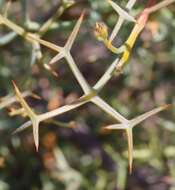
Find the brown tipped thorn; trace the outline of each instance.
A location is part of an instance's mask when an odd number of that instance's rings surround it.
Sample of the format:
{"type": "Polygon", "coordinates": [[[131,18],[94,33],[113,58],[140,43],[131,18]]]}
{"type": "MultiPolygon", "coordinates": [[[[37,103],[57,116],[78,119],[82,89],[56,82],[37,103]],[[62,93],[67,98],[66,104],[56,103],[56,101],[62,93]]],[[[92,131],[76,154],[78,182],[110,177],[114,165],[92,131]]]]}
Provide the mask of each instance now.
{"type": "Polygon", "coordinates": [[[50,74],[52,74],[56,77],[58,77],[58,73],[55,72],[48,64],[44,64],[44,68],[50,72],[52,73],[50,74]]]}
{"type": "Polygon", "coordinates": [[[32,97],[36,99],[41,100],[42,98],[38,95],[34,93],[32,93],[31,96],[32,97]]]}

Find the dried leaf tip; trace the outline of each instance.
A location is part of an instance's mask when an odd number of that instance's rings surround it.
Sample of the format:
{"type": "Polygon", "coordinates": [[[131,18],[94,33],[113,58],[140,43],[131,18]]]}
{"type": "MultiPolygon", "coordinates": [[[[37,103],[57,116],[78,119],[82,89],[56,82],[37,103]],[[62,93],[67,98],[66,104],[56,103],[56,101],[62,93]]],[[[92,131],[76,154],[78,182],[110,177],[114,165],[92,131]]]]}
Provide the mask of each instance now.
{"type": "Polygon", "coordinates": [[[38,100],[39,100],[43,99],[38,95],[34,93],[32,93],[31,96],[32,97],[38,100]]]}
{"type": "Polygon", "coordinates": [[[96,22],[94,32],[95,37],[100,41],[104,41],[107,40],[108,36],[108,29],[106,25],[102,22],[96,22]]]}

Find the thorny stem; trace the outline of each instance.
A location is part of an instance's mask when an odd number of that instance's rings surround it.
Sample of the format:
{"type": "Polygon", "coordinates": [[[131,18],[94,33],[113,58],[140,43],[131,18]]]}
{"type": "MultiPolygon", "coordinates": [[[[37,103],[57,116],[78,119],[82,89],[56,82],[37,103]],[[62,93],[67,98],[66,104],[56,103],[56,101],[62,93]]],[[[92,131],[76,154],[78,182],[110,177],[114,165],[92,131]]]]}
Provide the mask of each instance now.
{"type": "Polygon", "coordinates": [[[21,36],[23,36],[25,34],[25,30],[21,27],[12,22],[8,19],[5,17],[3,17],[0,13],[0,24],[4,24],[11,29],[21,36]]]}
{"type": "MultiPolygon", "coordinates": [[[[70,64],[71,61],[71,66],[71,67],[74,67],[73,69],[74,69],[74,74],[76,73],[77,78],[80,82],[80,84],[82,80],[84,84],[85,85],[81,85],[84,87],[82,87],[86,93],[89,92],[89,87],[84,78],[80,73],[82,73],[77,69],[79,68],[75,67],[76,66],[72,58],[69,53],[68,56],[66,56],[70,64]],[[74,65],[75,66],[73,66],[72,65],[74,65]],[[78,76],[77,74],[78,72],[78,76]]],[[[36,39],[33,35],[29,34],[30,35],[26,35],[28,39],[31,39],[36,40],[40,43],[44,45],[57,51],[61,51],[63,48],[60,47],[53,44],[54,43],[47,42],[41,39],[37,38],[36,39]]],[[[101,88],[99,84],[103,84],[102,85],[103,87],[108,80],[109,80],[111,75],[110,76],[108,72],[106,72],[104,76],[99,80],[99,83],[96,83],[99,85],[94,86],[98,89],[99,88],[101,88]]],[[[13,23],[13,25],[9,22],[6,23],[10,24],[9,23],[11,24],[11,27],[21,29],[20,27],[16,27],[13,23]]]]}
{"type": "MultiPolygon", "coordinates": [[[[112,33],[112,38],[111,35],[108,41],[108,39],[104,39],[103,41],[106,47],[114,53],[118,54],[121,47],[121,49],[123,48],[124,50],[119,65],[118,63],[117,71],[120,72],[121,72],[122,68],[127,62],[129,58],[131,51],[135,43],[137,38],[145,26],[148,18],[149,14],[154,12],[174,2],[175,2],[175,0],[164,0],[164,1],[150,7],[144,9],[138,18],[136,23],[130,35],[126,41],[124,45],[123,45],[119,48],[114,47],[111,43],[112,40],[114,39],[116,31],[115,32],[114,30],[117,30],[118,33],[119,28],[117,29],[115,29],[115,27],[112,33]]],[[[114,6],[119,6],[116,4],[110,0],[109,0],[110,4],[112,2],[112,6],[115,8],[114,6]]],[[[133,4],[131,5],[134,5],[134,1],[133,4]]],[[[118,21],[121,22],[121,20],[118,21]]],[[[120,25],[122,24],[120,23],[119,23],[120,25]]]]}
{"type": "Polygon", "coordinates": [[[5,25],[14,31],[19,35],[23,37],[25,39],[33,43],[37,41],[38,42],[43,45],[53,50],[58,52],[62,50],[62,48],[50,42],[48,42],[37,37],[37,35],[26,31],[21,27],[14,23],[8,19],[4,17],[0,14],[0,24],[4,24],[5,25]]]}
{"type": "MultiPolygon", "coordinates": [[[[119,18],[111,34],[109,38],[109,41],[112,42],[117,35],[124,22],[125,19],[121,16],[119,16],[119,18]]],[[[126,9],[131,10],[134,5],[136,1],[137,0],[129,0],[126,6],[126,9]]]]}
{"type": "MultiPolygon", "coordinates": [[[[44,23],[41,26],[36,34],[36,37],[41,38],[49,29],[54,21],[62,15],[65,9],[65,7],[61,6],[57,9],[57,10],[55,14],[44,23]]],[[[43,56],[42,55],[40,44],[40,43],[36,41],[36,42],[32,44],[33,48],[32,49],[32,56],[31,63],[34,63],[36,59],[40,62],[40,60],[41,60],[43,56]]],[[[69,4],[66,8],[71,6],[73,4],[69,4]]],[[[56,76],[58,75],[54,72],[51,72],[56,76]]]]}
{"type": "MultiPolygon", "coordinates": [[[[52,111],[44,113],[44,114],[39,115],[39,120],[40,122],[56,116],[59,115],[60,115],[76,108],[90,101],[94,103],[99,107],[112,116],[119,121],[126,121],[123,116],[122,117],[119,113],[112,109],[111,111],[111,107],[100,98],[98,97],[92,96],[94,97],[90,97],[90,99],[83,99],[83,101],[79,102],[80,101],[75,101],[78,102],[70,105],[66,105],[52,111]],[[117,113],[118,117],[114,116],[115,113],[117,113]],[[103,105],[102,107],[100,104],[101,102],[103,105]]],[[[93,89],[96,91],[102,90],[100,89],[109,81],[112,76],[112,74],[118,61],[118,60],[119,59],[115,60],[107,70],[105,73],[95,85],[94,85],[93,89]]],[[[25,124],[25,127],[22,127],[22,130],[26,128],[27,125],[28,128],[32,123],[30,122],[28,122],[26,126],[25,124]]],[[[22,131],[17,129],[17,133],[19,131],[22,131]]],[[[81,100],[81,97],[80,98],[81,100]]]]}
{"type": "MultiPolygon", "coordinates": [[[[25,123],[20,127],[18,131],[22,129],[26,128],[32,124],[33,124],[33,132],[36,148],[38,150],[38,126],[40,122],[56,116],[76,108],[90,101],[97,105],[99,107],[118,121],[122,122],[116,125],[116,129],[122,129],[126,130],[128,139],[129,164],[130,173],[132,169],[133,153],[133,144],[132,127],[149,117],[167,108],[167,106],[160,107],[139,116],[131,120],[128,120],[116,111],[96,94],[94,90],[98,92],[108,81],[112,76],[115,66],[117,65],[117,68],[123,69],[123,65],[127,62],[128,58],[129,58],[130,52],[140,32],[141,32],[145,25],[148,17],[148,13],[153,12],[175,1],[168,0],[170,1],[165,0],[163,4],[163,2],[154,6],[150,9],[147,8],[147,11],[143,11],[136,23],[131,34],[125,44],[125,49],[122,56],[121,60],[116,59],[92,89],[91,89],[89,85],[76,65],[70,53],[70,49],[73,43],[81,23],[82,16],[75,27],[75,33],[72,33],[67,47],[60,47],[52,43],[43,40],[30,33],[26,33],[24,29],[18,26],[12,22],[5,18],[0,15],[0,22],[6,25],[13,30],[26,39],[32,42],[32,43],[37,41],[43,45],[48,47],[58,52],[63,53],[72,71],[79,83],[83,90],[85,95],[80,98],[81,100],[69,105],[66,105],[54,110],[43,114],[37,115],[30,109],[18,91],[18,89],[16,90],[22,106],[26,111],[31,120],[25,123]],[[91,93],[94,93],[93,96],[88,95],[91,93]],[[86,99],[85,97],[89,97],[86,99]]],[[[134,4],[134,1],[130,2],[130,6],[134,4]]],[[[123,13],[128,17],[127,13],[123,13]]],[[[111,128],[115,129],[115,126],[111,127],[111,128]]]]}
{"type": "MultiPolygon", "coordinates": [[[[35,40],[43,45],[52,49],[58,52],[63,52],[64,55],[68,62],[70,67],[77,79],[79,83],[85,92],[86,94],[91,92],[90,88],[88,84],[79,70],[76,65],[70,53],[69,54],[69,50],[67,47],[66,49],[58,46],[54,44],[41,39],[35,35],[31,33],[26,33],[24,29],[18,26],[9,20],[5,18],[0,15],[0,19],[2,19],[4,24],[6,25],[15,31],[20,35],[24,37],[26,39],[35,43],[35,40]]],[[[70,46],[71,46],[73,42],[71,42],[70,46]]]]}

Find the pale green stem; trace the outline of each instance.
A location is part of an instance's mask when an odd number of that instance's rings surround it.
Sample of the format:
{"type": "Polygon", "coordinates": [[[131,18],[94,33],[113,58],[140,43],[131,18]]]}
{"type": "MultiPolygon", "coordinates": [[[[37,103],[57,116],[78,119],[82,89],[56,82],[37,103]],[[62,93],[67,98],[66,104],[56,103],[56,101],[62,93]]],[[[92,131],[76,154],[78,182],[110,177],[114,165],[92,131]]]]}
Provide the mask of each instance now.
{"type": "Polygon", "coordinates": [[[92,90],[91,89],[89,85],[86,81],[82,74],[75,63],[74,60],[69,52],[67,53],[66,53],[65,57],[69,65],[69,66],[71,69],[74,75],[79,83],[85,94],[87,94],[91,93],[92,90]]]}
{"type": "Polygon", "coordinates": [[[128,123],[128,120],[115,110],[110,106],[102,99],[99,97],[97,96],[93,98],[92,97],[91,102],[92,102],[99,107],[104,111],[110,115],[111,116],[118,121],[120,121],[122,123],[128,123]]]}
{"type": "Polygon", "coordinates": [[[100,91],[112,77],[113,76],[113,72],[115,71],[117,63],[119,62],[119,60],[117,57],[116,59],[110,66],[103,75],[94,86],[93,89],[97,90],[95,91],[100,91]]]}

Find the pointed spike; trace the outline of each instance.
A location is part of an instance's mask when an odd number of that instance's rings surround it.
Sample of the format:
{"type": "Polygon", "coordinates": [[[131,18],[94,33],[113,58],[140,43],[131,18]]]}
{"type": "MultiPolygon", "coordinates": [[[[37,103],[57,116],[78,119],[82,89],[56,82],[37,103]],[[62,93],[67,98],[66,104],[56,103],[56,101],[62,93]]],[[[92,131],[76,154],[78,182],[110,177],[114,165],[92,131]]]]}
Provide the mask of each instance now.
{"type": "Polygon", "coordinates": [[[140,115],[140,116],[135,117],[135,118],[130,120],[130,122],[129,122],[131,127],[133,127],[145,120],[150,117],[162,111],[171,107],[171,106],[170,104],[166,104],[168,105],[164,105],[153,109],[152,110],[140,115]]]}
{"type": "Polygon", "coordinates": [[[48,65],[52,65],[56,62],[57,62],[63,58],[64,56],[64,54],[62,53],[58,53],[57,55],[52,58],[48,64],[48,65]]]}
{"type": "Polygon", "coordinates": [[[121,17],[127,20],[132,22],[136,22],[135,18],[129,14],[118,5],[111,0],[108,0],[108,2],[116,11],[121,17]]]}
{"type": "Polygon", "coordinates": [[[118,21],[115,26],[109,38],[110,43],[112,43],[112,42],[117,35],[123,23],[124,19],[121,17],[119,17],[118,21]]]}
{"type": "Polygon", "coordinates": [[[74,42],[80,28],[84,15],[84,11],[83,11],[77,22],[74,27],[72,32],[69,37],[65,45],[65,49],[67,49],[69,51],[71,48],[74,42]]]}
{"type": "Polygon", "coordinates": [[[39,144],[39,126],[37,125],[39,125],[38,121],[34,120],[33,123],[33,132],[34,142],[36,149],[37,153],[38,152],[39,144]]]}
{"type": "Polygon", "coordinates": [[[130,128],[126,129],[126,130],[128,142],[128,151],[129,165],[129,173],[131,174],[132,173],[133,161],[133,139],[132,128],[130,128]]]}
{"type": "Polygon", "coordinates": [[[12,83],[15,90],[18,90],[16,83],[13,79],[12,82],[12,83]]]}
{"type": "Polygon", "coordinates": [[[31,93],[31,97],[32,97],[38,100],[39,100],[43,99],[38,95],[34,93],[31,93]]]}
{"type": "Polygon", "coordinates": [[[28,121],[26,122],[19,127],[12,133],[13,135],[18,133],[26,129],[32,125],[32,122],[30,121],[28,121]]]}
{"type": "Polygon", "coordinates": [[[56,77],[58,77],[58,73],[55,72],[50,66],[51,65],[45,64],[44,63],[44,68],[50,72],[52,73],[50,74],[52,74],[56,77]]]}
{"type": "Polygon", "coordinates": [[[126,129],[126,128],[125,124],[124,125],[123,123],[119,124],[110,125],[103,127],[103,129],[110,130],[115,130],[126,129]]]}
{"type": "Polygon", "coordinates": [[[32,118],[35,114],[34,113],[28,105],[27,103],[22,96],[22,95],[19,89],[14,81],[12,81],[13,87],[14,85],[15,92],[19,102],[20,102],[21,106],[23,107],[30,118],[32,118]]]}

